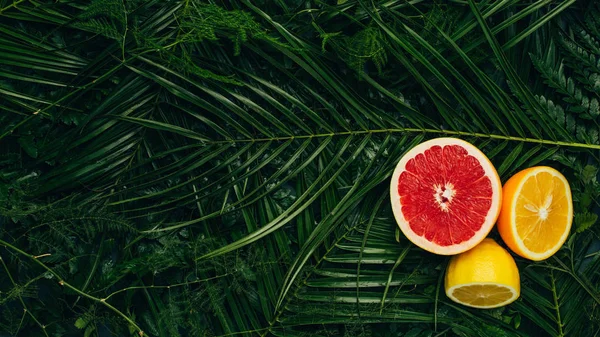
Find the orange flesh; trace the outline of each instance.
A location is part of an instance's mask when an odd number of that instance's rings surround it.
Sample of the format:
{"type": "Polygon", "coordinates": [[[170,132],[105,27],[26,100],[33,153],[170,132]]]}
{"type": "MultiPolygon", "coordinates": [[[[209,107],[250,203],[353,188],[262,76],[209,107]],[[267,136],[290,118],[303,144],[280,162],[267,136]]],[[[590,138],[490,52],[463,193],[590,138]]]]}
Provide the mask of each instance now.
{"type": "Polygon", "coordinates": [[[520,193],[516,200],[515,215],[515,222],[517,234],[522,240],[524,245],[531,251],[537,253],[543,253],[554,247],[559,238],[563,235],[569,222],[568,217],[569,210],[567,198],[563,182],[558,178],[547,172],[540,172],[526,180],[520,193]]]}

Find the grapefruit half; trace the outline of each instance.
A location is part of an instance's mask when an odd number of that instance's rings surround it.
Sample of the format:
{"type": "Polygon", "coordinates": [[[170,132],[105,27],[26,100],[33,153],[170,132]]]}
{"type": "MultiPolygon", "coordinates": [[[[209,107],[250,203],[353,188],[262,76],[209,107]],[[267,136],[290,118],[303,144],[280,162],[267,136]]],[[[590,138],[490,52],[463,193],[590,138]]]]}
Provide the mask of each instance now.
{"type": "Polygon", "coordinates": [[[400,229],[411,242],[425,250],[439,255],[452,255],[461,253],[474,247],[484,239],[493,227],[499,214],[502,200],[502,185],[496,169],[486,156],[472,144],[456,138],[437,138],[422,143],[409,150],[400,160],[396,167],[391,180],[390,193],[393,212],[400,229]]]}

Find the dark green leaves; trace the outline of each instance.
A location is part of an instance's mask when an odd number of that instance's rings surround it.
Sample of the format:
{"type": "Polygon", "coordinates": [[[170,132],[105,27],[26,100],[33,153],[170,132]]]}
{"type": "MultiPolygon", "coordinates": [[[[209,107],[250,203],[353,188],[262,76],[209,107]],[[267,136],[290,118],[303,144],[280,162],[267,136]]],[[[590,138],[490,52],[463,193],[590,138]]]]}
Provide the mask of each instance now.
{"type": "Polygon", "coordinates": [[[0,330],[21,336],[115,335],[144,336],[262,335],[298,336],[317,333],[342,335],[481,336],[593,335],[596,330],[598,247],[594,237],[599,189],[597,175],[598,148],[598,31],[595,17],[568,1],[456,1],[448,3],[349,0],[336,2],[236,1],[231,2],[102,0],[91,3],[79,1],[0,1],[0,215],[1,262],[0,330]],[[535,165],[553,165],[566,174],[572,186],[576,209],[574,234],[552,264],[519,262],[523,275],[523,298],[508,308],[485,313],[455,305],[445,297],[442,280],[447,259],[419,250],[401,235],[389,208],[389,177],[402,154],[424,140],[442,136],[461,137],[475,144],[489,157],[505,180],[520,169],[535,165]],[[589,314],[579,316],[580,302],[589,314]],[[531,67],[530,53],[540,74],[531,67]]]}

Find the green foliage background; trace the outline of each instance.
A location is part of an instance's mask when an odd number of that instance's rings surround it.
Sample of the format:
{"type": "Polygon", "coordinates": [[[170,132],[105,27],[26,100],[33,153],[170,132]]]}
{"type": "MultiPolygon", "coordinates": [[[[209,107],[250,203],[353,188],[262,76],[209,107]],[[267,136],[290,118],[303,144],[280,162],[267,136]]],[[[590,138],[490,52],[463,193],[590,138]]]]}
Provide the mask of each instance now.
{"type": "Polygon", "coordinates": [[[233,1],[163,0],[0,0],[0,336],[509,336],[600,336],[600,242],[598,238],[600,135],[600,9],[596,2],[491,0],[472,1],[326,0],[237,0],[233,1]],[[522,276],[521,299],[503,309],[473,310],[452,303],[444,294],[442,281],[447,258],[420,251],[400,234],[390,211],[388,192],[390,173],[404,152],[425,139],[441,136],[459,137],[478,145],[496,165],[503,181],[522,168],[546,164],[560,169],[570,180],[576,209],[574,228],[565,246],[550,260],[534,263],[516,257],[522,276]]]}

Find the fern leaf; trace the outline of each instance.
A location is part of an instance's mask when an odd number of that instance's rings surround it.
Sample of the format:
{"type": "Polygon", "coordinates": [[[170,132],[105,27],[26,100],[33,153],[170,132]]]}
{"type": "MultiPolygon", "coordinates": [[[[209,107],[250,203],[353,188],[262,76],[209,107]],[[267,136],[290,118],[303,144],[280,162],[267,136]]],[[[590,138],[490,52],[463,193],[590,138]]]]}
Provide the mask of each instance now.
{"type": "Polygon", "coordinates": [[[561,125],[565,127],[568,132],[575,133],[577,128],[576,122],[574,118],[571,114],[566,114],[564,110],[560,105],[556,104],[552,101],[547,99],[543,96],[538,96],[534,96],[538,99],[541,105],[551,117],[555,120],[561,125]]]}
{"type": "Polygon", "coordinates": [[[590,10],[587,11],[584,19],[586,28],[590,30],[595,36],[600,37],[600,7],[597,3],[593,3],[590,9],[590,10]]]}
{"type": "Polygon", "coordinates": [[[574,221],[576,228],[576,232],[579,233],[586,231],[594,225],[598,219],[598,215],[594,213],[590,213],[586,212],[587,213],[581,213],[575,214],[574,221]]]}
{"type": "Polygon", "coordinates": [[[600,56],[600,42],[584,28],[574,23],[573,28],[577,36],[579,41],[582,41],[582,44],[586,47],[593,53],[600,56]]]}
{"type": "Polygon", "coordinates": [[[584,91],[577,85],[577,81],[570,77],[565,76],[564,71],[564,65],[562,64],[555,70],[540,57],[530,54],[533,63],[536,68],[542,75],[549,86],[555,89],[560,93],[566,96],[564,99],[569,104],[568,111],[579,113],[579,117],[585,119],[595,119],[600,113],[600,105],[596,97],[589,98],[587,95],[587,91],[584,91]]]}
{"type": "Polygon", "coordinates": [[[122,34],[116,24],[112,21],[108,20],[105,18],[94,18],[84,21],[75,22],[71,24],[72,27],[107,37],[108,38],[116,40],[122,40],[122,34]]]}
{"type": "Polygon", "coordinates": [[[186,33],[184,41],[193,42],[199,42],[205,40],[215,41],[218,40],[218,35],[225,35],[234,45],[234,55],[239,55],[241,51],[241,45],[250,38],[262,39],[281,46],[285,46],[276,39],[268,35],[266,31],[255,19],[251,14],[245,11],[235,10],[230,11],[216,5],[208,4],[201,4],[193,9],[187,8],[180,20],[180,26],[186,33]]]}
{"type": "Polygon", "coordinates": [[[90,3],[78,16],[81,20],[86,20],[102,16],[111,19],[113,19],[122,25],[124,25],[126,20],[126,15],[124,6],[122,1],[118,0],[95,0],[90,3]]]}
{"type": "Polygon", "coordinates": [[[565,59],[572,67],[581,69],[581,67],[587,67],[592,69],[596,72],[600,72],[600,59],[594,54],[577,44],[577,43],[561,34],[558,39],[559,45],[562,46],[562,50],[565,56],[565,59]]]}
{"type": "Polygon", "coordinates": [[[367,62],[370,61],[374,64],[378,72],[380,73],[387,62],[387,53],[384,47],[383,35],[379,29],[374,27],[367,27],[354,35],[346,39],[344,46],[347,53],[345,56],[350,67],[359,73],[365,72],[364,68],[367,62]]]}

